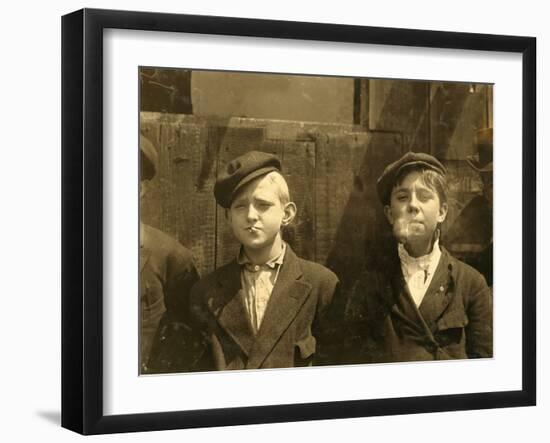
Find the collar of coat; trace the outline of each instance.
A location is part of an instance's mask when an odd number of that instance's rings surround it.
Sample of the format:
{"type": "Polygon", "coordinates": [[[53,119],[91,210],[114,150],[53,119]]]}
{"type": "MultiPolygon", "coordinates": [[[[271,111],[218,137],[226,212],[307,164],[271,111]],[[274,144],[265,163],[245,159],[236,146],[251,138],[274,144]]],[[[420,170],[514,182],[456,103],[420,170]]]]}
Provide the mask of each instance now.
{"type": "MultiPolygon", "coordinates": [[[[274,269],[279,266],[283,263],[287,246],[286,242],[283,241],[281,251],[277,256],[272,258],[262,265],[260,265],[261,267],[274,269]]],[[[237,263],[244,266],[249,270],[253,272],[254,270],[254,266],[246,254],[242,245],[237,256],[237,263]]]]}
{"type": "MultiPolygon", "coordinates": [[[[418,310],[426,324],[433,333],[437,327],[436,322],[447,309],[455,293],[455,282],[457,278],[457,268],[455,264],[455,260],[444,247],[441,247],[441,257],[431,282],[421,303],[418,310]]],[[[391,311],[395,311],[398,297],[407,297],[411,298],[411,303],[414,304],[408,291],[404,277],[401,268],[399,257],[395,253],[382,273],[382,279],[378,283],[378,294],[391,311]]]]}
{"type": "Polygon", "coordinates": [[[215,291],[208,296],[207,305],[217,320],[219,324],[234,340],[248,357],[247,368],[259,368],[284,332],[296,316],[304,303],[310,295],[312,286],[304,277],[301,261],[287,244],[284,261],[281,267],[260,328],[257,334],[254,334],[248,313],[245,306],[244,292],[241,287],[240,266],[236,259],[220,268],[217,277],[215,291]]]}

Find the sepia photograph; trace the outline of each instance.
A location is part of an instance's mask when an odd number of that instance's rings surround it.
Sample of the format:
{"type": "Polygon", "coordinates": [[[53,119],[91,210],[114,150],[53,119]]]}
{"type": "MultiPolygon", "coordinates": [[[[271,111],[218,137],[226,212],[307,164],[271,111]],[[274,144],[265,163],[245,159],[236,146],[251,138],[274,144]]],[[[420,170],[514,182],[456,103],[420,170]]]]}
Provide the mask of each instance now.
{"type": "MultiPolygon", "coordinates": [[[[452,412],[450,421],[471,410],[524,407],[537,405],[537,223],[536,98],[536,38],[485,33],[382,27],[279,19],[86,9],[63,16],[62,87],[62,236],[62,426],[82,434],[97,434],[259,424],[368,417],[374,424],[384,416],[417,415],[387,420],[412,420],[431,412],[452,412]]],[[[485,427],[484,413],[476,414],[476,429],[485,427]]]]}
{"type": "Polygon", "coordinates": [[[483,83],[325,76],[185,69],[153,66],[139,66],[139,319],[139,375],[198,372],[493,358],[493,84],[483,83]]]}

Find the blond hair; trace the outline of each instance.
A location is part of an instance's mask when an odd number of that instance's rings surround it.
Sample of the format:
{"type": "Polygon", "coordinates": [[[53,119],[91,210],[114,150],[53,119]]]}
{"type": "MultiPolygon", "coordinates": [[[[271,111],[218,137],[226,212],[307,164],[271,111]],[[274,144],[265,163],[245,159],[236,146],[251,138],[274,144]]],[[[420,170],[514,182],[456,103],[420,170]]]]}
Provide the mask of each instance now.
{"type": "Polygon", "coordinates": [[[285,179],[281,173],[277,171],[273,171],[266,174],[265,178],[268,179],[269,183],[275,186],[277,194],[279,198],[282,205],[284,205],[290,202],[290,195],[288,185],[285,179]]]}

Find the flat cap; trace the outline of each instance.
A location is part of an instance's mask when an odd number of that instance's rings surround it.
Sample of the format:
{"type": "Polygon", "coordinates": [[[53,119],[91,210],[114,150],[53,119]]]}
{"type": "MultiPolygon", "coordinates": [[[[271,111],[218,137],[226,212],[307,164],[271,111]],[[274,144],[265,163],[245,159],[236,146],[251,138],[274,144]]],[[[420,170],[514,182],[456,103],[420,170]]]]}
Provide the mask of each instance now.
{"type": "Polygon", "coordinates": [[[382,174],[377,181],[377,190],[380,201],[384,204],[389,204],[391,192],[400,173],[406,168],[417,168],[433,170],[444,176],[446,175],[446,169],[436,158],[428,154],[424,153],[407,152],[406,154],[396,161],[388,165],[384,170],[382,174]]]}
{"type": "Polygon", "coordinates": [[[158,155],[155,147],[151,141],[145,136],[140,134],[140,168],[141,180],[149,180],[153,178],[156,173],[157,169],[158,159],[158,155]]]}
{"type": "Polygon", "coordinates": [[[281,163],[277,156],[263,152],[257,151],[250,151],[228,162],[219,174],[214,187],[214,193],[217,203],[224,208],[229,208],[236,193],[242,186],[261,176],[273,171],[281,171],[281,163]]]}

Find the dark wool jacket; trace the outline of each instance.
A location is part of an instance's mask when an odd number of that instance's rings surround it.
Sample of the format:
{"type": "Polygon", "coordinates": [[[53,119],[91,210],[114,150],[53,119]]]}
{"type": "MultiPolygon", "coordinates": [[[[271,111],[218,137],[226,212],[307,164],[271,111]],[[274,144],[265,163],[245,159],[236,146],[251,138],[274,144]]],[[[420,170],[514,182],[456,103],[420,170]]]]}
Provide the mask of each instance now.
{"type": "MultiPolygon", "coordinates": [[[[158,353],[159,341],[162,336],[166,338],[168,334],[167,330],[182,321],[187,315],[190,294],[192,286],[200,279],[194,264],[191,252],[174,239],[161,231],[148,225],[142,224],[141,228],[140,249],[140,347],[141,373],[148,373],[153,372],[151,368],[151,356],[158,353]]],[[[157,367],[156,372],[160,371],[158,367],[158,362],[153,362],[157,367]]]]}
{"type": "Polygon", "coordinates": [[[259,331],[254,335],[244,301],[244,293],[241,287],[241,269],[236,260],[218,269],[202,280],[193,288],[191,298],[192,330],[199,331],[202,338],[202,355],[198,359],[195,351],[189,360],[196,362],[190,370],[200,371],[209,370],[280,368],[313,365],[320,356],[320,348],[324,340],[323,324],[326,312],[337,289],[339,279],[329,270],[319,264],[298,258],[288,245],[285,256],[259,331]]]}
{"type": "Polygon", "coordinates": [[[342,315],[345,319],[340,338],[343,344],[343,351],[331,359],[336,363],[365,363],[477,358],[487,358],[493,356],[493,322],[492,293],[481,274],[473,268],[454,258],[443,247],[441,258],[431,283],[419,307],[415,305],[405,283],[396,251],[381,270],[362,274],[347,300],[342,315]]]}

